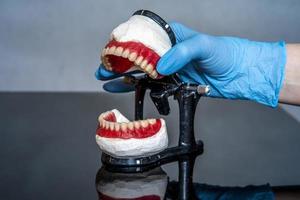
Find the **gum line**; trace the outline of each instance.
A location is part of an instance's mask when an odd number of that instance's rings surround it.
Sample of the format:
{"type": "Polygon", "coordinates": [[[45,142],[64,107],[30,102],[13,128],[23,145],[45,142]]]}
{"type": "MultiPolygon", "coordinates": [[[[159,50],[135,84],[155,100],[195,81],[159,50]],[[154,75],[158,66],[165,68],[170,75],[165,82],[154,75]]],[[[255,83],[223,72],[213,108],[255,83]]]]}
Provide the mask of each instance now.
{"type": "MultiPolygon", "coordinates": [[[[124,52],[126,51],[128,55],[132,55],[135,54],[132,59],[129,58],[130,56],[126,57],[122,57],[122,56],[118,54],[119,55],[108,54],[102,55],[107,62],[111,66],[105,66],[109,69],[117,73],[123,73],[130,69],[131,67],[136,66],[141,67],[141,70],[147,73],[145,70],[146,65],[152,65],[153,71],[156,71],[156,65],[160,57],[158,54],[151,49],[147,47],[143,44],[139,42],[120,42],[113,40],[112,40],[106,45],[105,49],[109,49],[113,48],[117,50],[114,51],[116,52],[119,48],[123,50],[118,52],[124,52]]],[[[162,76],[156,73],[156,76],[153,78],[161,78],[162,76]]],[[[152,71],[148,72],[149,73],[152,71]]]]}
{"type": "MultiPolygon", "coordinates": [[[[112,130],[108,128],[101,127],[99,123],[96,132],[96,134],[102,137],[111,138],[119,138],[123,139],[138,138],[140,138],[138,139],[150,137],[154,135],[160,130],[161,126],[161,122],[159,119],[155,119],[155,123],[153,124],[147,123],[149,124],[145,127],[144,128],[141,124],[139,128],[137,128],[129,129],[127,126],[126,131],[119,129],[121,130],[112,130]]],[[[104,117],[104,120],[111,122],[117,123],[116,121],[116,117],[114,113],[110,113],[104,117]]]]}

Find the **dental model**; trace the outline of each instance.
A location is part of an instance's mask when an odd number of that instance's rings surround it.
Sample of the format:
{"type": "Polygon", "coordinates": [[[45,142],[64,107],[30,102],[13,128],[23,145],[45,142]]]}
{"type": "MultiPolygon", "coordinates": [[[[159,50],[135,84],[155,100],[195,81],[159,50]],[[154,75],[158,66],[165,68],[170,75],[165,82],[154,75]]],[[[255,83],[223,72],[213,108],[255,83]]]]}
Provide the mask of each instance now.
{"type": "Polygon", "coordinates": [[[131,156],[133,157],[138,156],[145,156],[154,154],[163,150],[167,148],[168,144],[168,139],[166,125],[164,119],[149,119],[131,122],[118,111],[115,109],[101,114],[98,119],[99,123],[96,133],[96,141],[102,151],[106,152],[108,154],[116,157],[131,156]]]}
{"type": "Polygon", "coordinates": [[[97,180],[96,185],[99,199],[108,200],[163,200],[166,192],[168,180],[167,174],[160,168],[157,168],[147,172],[130,174],[126,173],[113,173],[106,170],[102,168],[97,175],[97,180]]]}
{"type": "Polygon", "coordinates": [[[136,12],[129,20],[121,24],[112,31],[110,40],[103,50],[101,55],[101,59],[103,64],[107,70],[119,73],[129,72],[135,70],[140,70],[144,72],[154,79],[157,79],[162,77],[156,70],[156,65],[161,56],[169,50],[174,42],[175,38],[174,34],[167,23],[166,23],[157,15],[150,11],[142,10],[136,12]]]}

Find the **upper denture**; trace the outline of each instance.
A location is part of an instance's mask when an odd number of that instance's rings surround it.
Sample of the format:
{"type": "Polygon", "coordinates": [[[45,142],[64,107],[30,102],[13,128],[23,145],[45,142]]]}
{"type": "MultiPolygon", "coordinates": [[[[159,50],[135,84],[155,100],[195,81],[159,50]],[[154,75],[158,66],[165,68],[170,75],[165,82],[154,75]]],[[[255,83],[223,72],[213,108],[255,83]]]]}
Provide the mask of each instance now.
{"type": "Polygon", "coordinates": [[[156,69],[156,65],[160,57],[157,53],[143,44],[139,42],[130,41],[128,42],[120,42],[115,40],[111,40],[105,47],[101,54],[101,58],[104,65],[108,70],[113,71],[117,73],[123,73],[127,71],[134,66],[138,66],[140,70],[141,70],[148,74],[152,78],[161,78],[162,76],[157,73],[156,69]]]}

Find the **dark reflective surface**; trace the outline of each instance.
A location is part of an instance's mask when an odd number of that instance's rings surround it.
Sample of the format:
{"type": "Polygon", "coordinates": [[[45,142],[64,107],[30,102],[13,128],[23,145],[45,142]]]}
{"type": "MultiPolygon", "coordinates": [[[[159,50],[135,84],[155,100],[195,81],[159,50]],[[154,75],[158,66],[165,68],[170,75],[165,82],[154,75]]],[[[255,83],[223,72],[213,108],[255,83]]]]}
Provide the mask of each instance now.
{"type": "MultiPolygon", "coordinates": [[[[96,187],[99,199],[106,200],[118,199],[147,200],[178,199],[180,183],[174,181],[169,183],[167,175],[160,167],[141,173],[122,173],[110,172],[109,168],[102,167],[98,172],[96,178],[96,187]]],[[[274,199],[274,195],[270,186],[269,185],[238,187],[227,187],[213,186],[205,184],[193,183],[191,190],[195,195],[189,199],[215,200],[220,199],[230,199],[234,200],[245,199],[253,200],[260,199],[269,200],[274,199]]]]}
{"type": "MultiPolygon", "coordinates": [[[[161,167],[154,168],[145,172],[129,173],[110,171],[111,168],[103,166],[99,170],[96,176],[96,188],[99,200],[168,200],[175,200],[180,199],[179,194],[180,182],[173,181],[169,181],[167,174],[161,167]]],[[[196,183],[193,183],[190,190],[194,195],[188,199],[197,200],[275,200],[273,199],[282,200],[295,200],[300,198],[300,186],[282,186],[272,187],[268,184],[262,185],[252,185],[240,187],[228,187],[196,183]]]]}
{"type": "MultiPolygon", "coordinates": [[[[0,159],[0,198],[5,200],[16,199],[30,200],[35,199],[98,199],[98,195],[95,185],[95,178],[98,171],[101,167],[100,157],[101,153],[98,148],[95,141],[95,131],[99,113],[115,108],[119,109],[133,120],[133,102],[134,98],[131,94],[121,95],[112,95],[101,93],[0,93],[0,159]]],[[[196,137],[204,142],[204,154],[196,160],[194,175],[194,182],[221,185],[262,185],[268,182],[272,185],[298,185],[300,178],[300,167],[298,159],[300,149],[299,140],[300,125],[283,111],[271,109],[247,102],[233,102],[204,99],[200,100],[196,115],[196,137]],[[228,125],[236,122],[235,126],[228,125]]],[[[177,124],[178,116],[176,101],[171,107],[171,115],[166,117],[171,145],[177,144],[178,140],[177,124]]],[[[177,181],[178,173],[178,163],[172,163],[162,167],[168,176],[170,181],[177,181]]],[[[151,102],[147,99],[145,113],[146,117],[155,117],[159,116],[151,102]]],[[[290,192],[285,190],[285,194],[290,192]]]]}

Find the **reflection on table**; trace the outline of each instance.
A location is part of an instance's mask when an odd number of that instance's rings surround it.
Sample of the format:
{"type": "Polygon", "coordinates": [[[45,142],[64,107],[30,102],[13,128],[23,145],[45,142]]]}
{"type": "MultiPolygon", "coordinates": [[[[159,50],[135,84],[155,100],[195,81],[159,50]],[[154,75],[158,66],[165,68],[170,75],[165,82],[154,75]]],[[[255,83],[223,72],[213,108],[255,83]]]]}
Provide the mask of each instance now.
{"type": "MultiPolygon", "coordinates": [[[[178,193],[179,183],[174,181],[170,182],[169,181],[167,174],[160,166],[147,172],[131,173],[125,173],[111,172],[103,166],[98,172],[96,178],[96,187],[99,199],[104,200],[165,200],[169,200],[178,199],[178,193]]],[[[224,187],[213,185],[194,183],[191,191],[193,191],[194,195],[193,199],[198,200],[239,200],[243,199],[252,200],[271,200],[275,199],[284,200],[295,200],[300,198],[300,188],[296,186],[272,187],[268,184],[256,186],[253,185],[241,187],[224,187]]]]}

